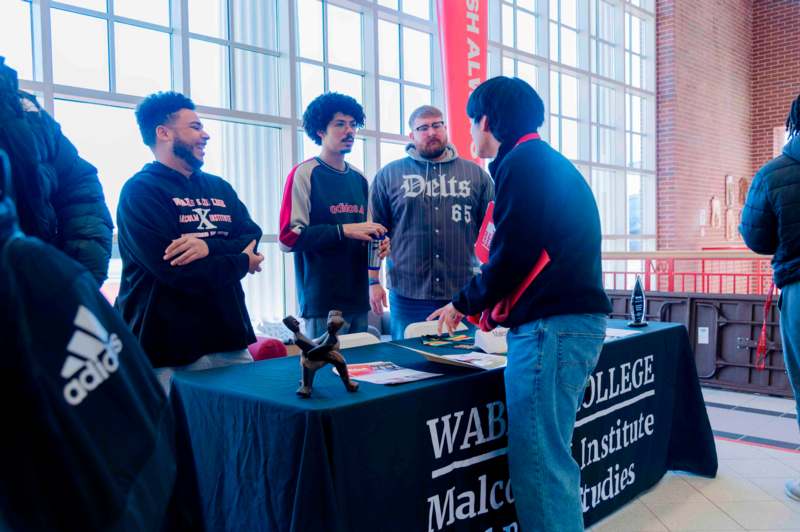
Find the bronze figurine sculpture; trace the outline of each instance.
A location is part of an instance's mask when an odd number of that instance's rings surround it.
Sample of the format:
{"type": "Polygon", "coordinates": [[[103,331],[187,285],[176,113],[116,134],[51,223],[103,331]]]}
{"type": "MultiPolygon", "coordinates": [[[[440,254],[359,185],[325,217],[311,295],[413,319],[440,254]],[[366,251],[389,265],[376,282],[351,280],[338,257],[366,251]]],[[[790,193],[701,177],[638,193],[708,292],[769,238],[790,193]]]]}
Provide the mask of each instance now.
{"type": "Polygon", "coordinates": [[[358,383],[350,380],[345,359],[339,351],[340,345],[337,334],[339,330],[344,324],[341,311],[331,310],[328,315],[327,332],[318,338],[311,340],[300,331],[298,320],[292,316],[287,316],[283,321],[284,325],[294,334],[296,344],[302,351],[301,358],[302,380],[296,393],[304,398],[309,398],[312,393],[313,380],[317,370],[329,363],[334,365],[347,391],[354,392],[358,389],[358,383]]]}

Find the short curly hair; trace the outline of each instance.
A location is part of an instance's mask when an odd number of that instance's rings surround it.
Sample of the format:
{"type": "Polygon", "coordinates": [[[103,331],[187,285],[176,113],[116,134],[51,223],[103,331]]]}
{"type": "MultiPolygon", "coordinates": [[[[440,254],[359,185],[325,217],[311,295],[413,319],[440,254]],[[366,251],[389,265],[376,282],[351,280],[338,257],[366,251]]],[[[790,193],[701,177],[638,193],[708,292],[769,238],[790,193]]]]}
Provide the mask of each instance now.
{"type": "Polygon", "coordinates": [[[364,127],[365,121],[365,115],[362,106],[352,97],[337,92],[327,92],[315,98],[308,106],[303,115],[303,126],[306,133],[317,145],[321,145],[322,141],[317,132],[325,130],[337,112],[353,117],[358,128],[364,127]]]}
{"type": "Polygon", "coordinates": [[[150,147],[154,146],[156,142],[156,127],[170,122],[173,114],[183,109],[195,110],[195,106],[191,99],[178,92],[167,91],[154,93],[146,97],[136,108],[135,113],[137,122],[144,144],[150,147]]]}

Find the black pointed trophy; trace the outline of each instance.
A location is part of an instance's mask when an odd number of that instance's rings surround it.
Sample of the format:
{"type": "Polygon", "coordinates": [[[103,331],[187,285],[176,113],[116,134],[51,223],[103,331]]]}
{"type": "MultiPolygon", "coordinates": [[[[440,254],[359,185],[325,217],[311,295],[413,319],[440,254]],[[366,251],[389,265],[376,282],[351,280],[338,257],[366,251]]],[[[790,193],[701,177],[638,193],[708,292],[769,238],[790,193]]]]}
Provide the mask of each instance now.
{"type": "Polygon", "coordinates": [[[631,315],[632,321],[628,323],[628,327],[642,327],[647,326],[647,322],[644,319],[645,315],[646,303],[645,296],[640,277],[637,275],[634,287],[633,288],[631,298],[631,315]]]}

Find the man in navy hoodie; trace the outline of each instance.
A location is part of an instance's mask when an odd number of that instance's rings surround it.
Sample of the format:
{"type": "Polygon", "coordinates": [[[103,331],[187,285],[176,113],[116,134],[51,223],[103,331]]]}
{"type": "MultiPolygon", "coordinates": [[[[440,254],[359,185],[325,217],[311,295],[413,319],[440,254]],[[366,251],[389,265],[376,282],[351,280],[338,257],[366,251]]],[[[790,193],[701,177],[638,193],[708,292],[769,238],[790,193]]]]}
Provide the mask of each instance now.
{"type": "Polygon", "coordinates": [[[153,151],[156,159],[127,181],[121,192],[117,215],[119,250],[124,265],[117,307],[148,355],[162,384],[168,390],[173,369],[201,369],[253,361],[246,348],[255,340],[240,281],[248,273],[259,272],[263,257],[254,250],[262,234],[231,186],[221,178],[200,171],[209,139],[190,99],[178,93],[164,92],[150,95],[136,108],[136,117],[144,143],[153,151]]]}
{"type": "Polygon", "coordinates": [[[572,532],[584,529],[579,493],[580,469],[572,457],[570,446],[579,402],[583,396],[585,384],[598,359],[605,333],[606,315],[612,309],[601,284],[601,234],[598,210],[589,185],[571,162],[540,139],[537,131],[544,120],[544,102],[525,81],[498,76],[483,83],[471,94],[467,106],[473,140],[481,157],[494,159],[488,167],[495,181],[494,233],[488,262],[448,305],[434,312],[428,319],[438,318],[451,332],[464,315],[477,315],[511,295],[530,273],[545,250],[551,260],[525,290],[500,325],[511,328],[508,334],[508,363],[505,376],[508,417],[508,451],[510,472],[521,530],[572,532]]]}
{"type": "MultiPolygon", "coordinates": [[[[781,154],[762,167],[753,179],[743,211],[740,231],[748,247],[757,253],[773,255],[772,262],[774,283],[782,291],[779,301],[780,313],[780,326],[785,364],[797,403],[798,414],[800,414],[800,209],[798,205],[800,201],[800,95],[793,102],[786,124],[789,139],[781,154]]],[[[789,480],[785,486],[785,492],[790,498],[800,501],[800,480],[789,480]]]]}

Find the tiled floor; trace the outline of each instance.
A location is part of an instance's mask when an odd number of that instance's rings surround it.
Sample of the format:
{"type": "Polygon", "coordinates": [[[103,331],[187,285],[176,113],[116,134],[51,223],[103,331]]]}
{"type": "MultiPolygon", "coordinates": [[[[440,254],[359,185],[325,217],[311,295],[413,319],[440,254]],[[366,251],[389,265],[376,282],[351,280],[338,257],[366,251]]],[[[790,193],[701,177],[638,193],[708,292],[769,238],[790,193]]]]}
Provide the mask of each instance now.
{"type": "Polygon", "coordinates": [[[675,531],[800,531],[800,503],[787,498],[784,492],[784,482],[790,478],[800,479],[800,442],[794,401],[785,399],[704,388],[704,395],[716,442],[720,469],[716,478],[711,479],[680,473],[669,473],[653,488],[628,505],[591,528],[594,532],[675,531]]]}

